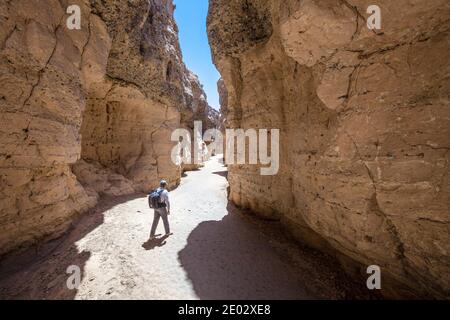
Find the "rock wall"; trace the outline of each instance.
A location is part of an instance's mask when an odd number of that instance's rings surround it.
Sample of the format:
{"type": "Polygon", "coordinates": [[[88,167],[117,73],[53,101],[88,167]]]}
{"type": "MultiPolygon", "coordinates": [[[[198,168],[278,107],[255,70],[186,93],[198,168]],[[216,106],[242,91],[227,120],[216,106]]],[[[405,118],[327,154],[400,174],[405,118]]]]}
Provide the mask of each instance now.
{"type": "Polygon", "coordinates": [[[402,0],[396,1],[380,0],[375,3],[381,8],[382,29],[370,31],[366,25],[366,10],[373,1],[307,0],[210,0],[208,31],[214,59],[226,87],[227,126],[233,128],[280,128],[280,170],[277,176],[261,176],[254,166],[230,166],[230,200],[267,218],[281,219],[287,228],[301,240],[338,255],[349,271],[364,275],[368,265],[379,265],[382,271],[384,295],[407,297],[418,296],[449,297],[450,271],[450,108],[449,103],[450,41],[450,4],[446,0],[418,1],[402,0]]]}
{"type": "Polygon", "coordinates": [[[4,1],[0,2],[0,154],[0,255],[22,246],[27,246],[47,237],[56,237],[66,230],[73,218],[93,207],[101,195],[114,196],[148,190],[156,186],[161,178],[167,179],[172,187],[180,182],[181,167],[173,165],[169,154],[174,144],[169,140],[172,130],[186,125],[181,119],[183,114],[193,113],[192,106],[197,98],[192,96],[191,74],[183,63],[178,40],[178,31],[173,16],[174,7],[171,0],[102,1],[30,0],[4,1]],[[66,23],[71,14],[65,12],[70,5],[78,5],[81,10],[81,30],[69,30],[66,23]]]}
{"type": "Polygon", "coordinates": [[[85,105],[85,95],[82,84],[83,57],[89,37],[87,27],[77,32],[69,32],[65,27],[65,9],[59,1],[47,1],[45,6],[39,1],[0,1],[0,76],[2,85],[0,89],[0,139],[1,143],[0,168],[1,181],[0,190],[0,253],[4,253],[20,244],[29,244],[48,234],[57,234],[66,229],[71,218],[93,205],[70,169],[70,165],[76,162],[80,154],[80,137],[81,115],[85,105]]]}
{"type": "MultiPolygon", "coordinates": [[[[187,80],[186,89],[187,99],[186,99],[188,107],[181,115],[181,122],[190,133],[192,146],[190,152],[191,164],[184,163],[182,166],[182,171],[196,170],[203,166],[203,162],[195,164],[194,150],[194,128],[195,121],[202,121],[202,132],[198,132],[202,137],[206,130],[219,127],[219,113],[208,104],[207,97],[204,91],[203,87],[198,78],[195,74],[188,70],[187,71],[187,80]]],[[[207,155],[207,145],[202,141],[197,141],[199,150],[203,150],[203,155],[207,155]]]]}
{"type": "Polygon", "coordinates": [[[224,80],[220,78],[217,83],[217,88],[219,95],[220,110],[219,125],[220,130],[224,132],[227,127],[227,125],[226,118],[227,120],[228,100],[228,94],[224,80]]]}
{"type": "Polygon", "coordinates": [[[147,191],[158,184],[160,178],[165,178],[171,186],[178,185],[180,177],[180,168],[172,163],[170,156],[173,145],[170,139],[171,132],[180,126],[181,110],[186,109],[184,80],[186,76],[178,41],[177,27],[173,18],[173,8],[172,1],[137,1],[132,4],[126,1],[110,2],[92,1],[92,16],[99,17],[105,25],[107,32],[104,42],[97,41],[86,54],[91,64],[86,71],[87,76],[93,78],[88,87],[88,99],[81,129],[82,141],[81,158],[89,163],[97,162],[132,181],[138,191],[147,191]],[[100,61],[100,65],[95,66],[93,62],[100,52],[109,52],[109,57],[100,61]],[[96,69],[103,72],[94,77],[96,69]]]}

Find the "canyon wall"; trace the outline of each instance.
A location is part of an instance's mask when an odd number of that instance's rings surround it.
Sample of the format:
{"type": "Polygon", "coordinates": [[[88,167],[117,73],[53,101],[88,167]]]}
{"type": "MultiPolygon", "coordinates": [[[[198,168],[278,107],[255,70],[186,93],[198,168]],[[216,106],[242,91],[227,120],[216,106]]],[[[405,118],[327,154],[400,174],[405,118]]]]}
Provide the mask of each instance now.
{"type": "Polygon", "coordinates": [[[217,88],[219,96],[220,110],[219,125],[219,129],[220,127],[221,131],[225,131],[227,127],[227,123],[226,121],[227,117],[228,103],[228,95],[226,87],[223,79],[221,78],[220,78],[217,83],[217,88]]]}
{"type": "Polygon", "coordinates": [[[195,142],[194,137],[195,121],[201,121],[202,123],[201,131],[197,134],[202,137],[206,130],[219,127],[219,113],[210,106],[207,101],[207,97],[203,89],[203,87],[196,75],[189,71],[188,72],[188,78],[190,85],[188,88],[188,98],[186,99],[188,107],[186,111],[181,114],[181,121],[184,126],[183,128],[187,130],[190,134],[190,140],[191,144],[190,155],[186,155],[186,160],[190,158],[190,163],[183,163],[182,168],[183,171],[196,170],[203,166],[203,161],[196,163],[194,155],[195,149],[196,151],[194,144],[197,143],[198,150],[202,151],[203,156],[207,156],[207,152],[208,152],[206,144],[202,141],[195,142]]]}
{"type": "Polygon", "coordinates": [[[115,196],[147,191],[157,186],[161,178],[168,180],[172,188],[179,183],[182,168],[173,164],[169,155],[174,146],[169,137],[174,129],[191,125],[188,121],[195,117],[208,122],[208,111],[195,109],[194,105],[204,104],[200,97],[202,89],[198,81],[183,63],[178,40],[178,30],[173,17],[174,7],[171,0],[101,1],[16,0],[0,2],[0,162],[0,255],[17,248],[33,244],[47,237],[56,237],[67,229],[73,218],[93,207],[102,195],[115,196]],[[81,10],[81,30],[69,29],[66,23],[73,13],[65,11],[71,5],[78,5],[81,10]]]}
{"type": "Polygon", "coordinates": [[[221,74],[228,128],[280,128],[280,170],[276,176],[261,176],[258,167],[245,165],[233,165],[229,167],[230,200],[267,218],[280,220],[300,240],[337,255],[349,272],[363,275],[361,282],[367,278],[366,269],[369,265],[381,266],[383,294],[394,297],[432,296],[441,298],[450,296],[450,101],[450,4],[444,0],[421,1],[405,0],[394,1],[380,0],[375,2],[381,8],[382,30],[369,30],[366,24],[367,9],[374,1],[306,0],[210,0],[208,31],[215,63],[221,74]]]}

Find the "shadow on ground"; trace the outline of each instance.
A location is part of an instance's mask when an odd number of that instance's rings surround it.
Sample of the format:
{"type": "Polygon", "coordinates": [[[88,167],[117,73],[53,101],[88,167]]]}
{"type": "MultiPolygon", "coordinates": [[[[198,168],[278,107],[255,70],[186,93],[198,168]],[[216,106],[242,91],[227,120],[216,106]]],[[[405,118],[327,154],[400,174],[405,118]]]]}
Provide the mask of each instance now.
{"type": "Polygon", "coordinates": [[[226,170],[223,171],[213,172],[213,174],[219,175],[223,177],[228,178],[228,171],[226,170]]]}
{"type": "Polygon", "coordinates": [[[302,289],[302,284],[295,275],[296,271],[289,263],[285,263],[274,251],[267,248],[268,242],[264,235],[254,231],[256,227],[234,212],[237,208],[230,204],[227,206],[229,214],[220,221],[210,221],[201,223],[189,236],[186,247],[179,252],[179,259],[194,287],[196,293],[200,299],[253,299],[257,300],[276,299],[303,299],[312,298],[302,289]]]}
{"type": "Polygon", "coordinates": [[[169,237],[169,235],[166,235],[162,237],[158,237],[154,239],[150,239],[145,243],[141,246],[146,250],[149,251],[154,249],[158,247],[162,247],[167,244],[167,241],[166,241],[169,237]]]}
{"type": "Polygon", "coordinates": [[[39,246],[32,247],[24,251],[13,253],[3,259],[0,264],[0,299],[74,299],[78,290],[68,290],[67,285],[67,280],[70,275],[66,273],[68,267],[72,265],[78,266],[81,270],[82,280],[84,267],[92,253],[84,251],[79,253],[75,243],[104,223],[104,212],[117,205],[145,196],[140,194],[113,198],[103,198],[96,207],[72,223],[71,228],[62,236],[54,240],[49,241],[39,246]]]}
{"type": "Polygon", "coordinates": [[[185,248],[178,253],[179,260],[200,299],[262,300],[330,299],[370,299],[377,298],[368,293],[364,283],[356,282],[345,274],[335,258],[295,242],[287,233],[279,222],[259,219],[229,203],[227,207],[228,213],[221,221],[209,221],[201,223],[189,236],[185,248]]]}

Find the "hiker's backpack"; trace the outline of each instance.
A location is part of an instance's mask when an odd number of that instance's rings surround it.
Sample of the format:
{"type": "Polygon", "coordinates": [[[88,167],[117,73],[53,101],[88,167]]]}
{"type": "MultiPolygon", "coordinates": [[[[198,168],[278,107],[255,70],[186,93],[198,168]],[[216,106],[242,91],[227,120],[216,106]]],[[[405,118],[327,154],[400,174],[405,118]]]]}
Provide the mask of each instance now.
{"type": "Polygon", "coordinates": [[[149,202],[149,207],[153,209],[162,208],[163,206],[163,205],[161,201],[161,195],[164,190],[165,189],[163,189],[158,190],[160,191],[156,190],[150,193],[148,200],[149,202]]]}

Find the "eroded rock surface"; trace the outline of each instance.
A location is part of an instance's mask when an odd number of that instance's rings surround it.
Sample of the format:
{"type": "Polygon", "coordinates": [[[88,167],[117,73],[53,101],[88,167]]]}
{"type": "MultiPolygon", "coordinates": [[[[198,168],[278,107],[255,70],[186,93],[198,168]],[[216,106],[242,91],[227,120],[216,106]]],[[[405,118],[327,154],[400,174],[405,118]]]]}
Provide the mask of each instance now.
{"type": "Polygon", "coordinates": [[[202,139],[204,133],[209,129],[214,129],[219,127],[219,113],[208,104],[207,97],[197,76],[187,69],[186,87],[185,85],[186,99],[188,107],[181,113],[181,122],[184,129],[188,130],[191,146],[190,154],[185,156],[186,160],[190,158],[190,164],[184,162],[182,166],[183,171],[195,170],[198,169],[204,165],[203,161],[196,161],[194,144],[196,143],[198,150],[202,150],[202,158],[207,155],[208,151],[205,143],[202,139]],[[199,132],[197,134],[200,139],[196,142],[195,137],[195,122],[201,122],[201,131],[198,127],[199,132]]]}
{"type": "Polygon", "coordinates": [[[217,83],[217,88],[219,95],[220,110],[219,127],[223,132],[227,126],[226,119],[227,119],[228,101],[228,93],[224,82],[222,78],[220,78],[217,83]]]}
{"type": "MultiPolygon", "coordinates": [[[[0,188],[0,253],[4,253],[20,244],[29,244],[48,234],[56,235],[66,229],[72,217],[94,205],[70,169],[70,165],[78,160],[81,149],[79,129],[82,121],[81,115],[85,105],[86,95],[82,84],[83,54],[89,41],[89,34],[87,24],[83,24],[83,29],[75,32],[70,32],[65,26],[65,9],[59,1],[46,1],[45,5],[40,1],[1,1],[0,6],[0,80],[2,84],[0,90],[0,139],[1,143],[0,168],[1,181],[0,188]]],[[[92,29],[98,28],[102,25],[93,23],[92,29]]],[[[83,5],[83,14],[87,14],[87,8],[83,5]]]]}
{"type": "MultiPolygon", "coordinates": [[[[382,13],[382,30],[369,30],[366,25],[367,11],[371,1],[308,0],[304,1],[287,0],[210,0],[208,30],[214,58],[226,88],[227,126],[233,128],[281,128],[280,155],[280,173],[275,176],[260,176],[259,169],[251,166],[230,166],[231,201],[267,217],[281,220],[300,239],[318,247],[339,253],[343,262],[356,261],[357,272],[364,274],[368,265],[379,265],[383,273],[383,292],[388,295],[401,296],[418,295],[448,298],[450,290],[450,169],[450,108],[449,103],[450,41],[450,5],[446,0],[418,1],[377,1],[382,13]]],[[[356,266],[348,263],[348,271],[356,266]]]]}
{"type": "Polygon", "coordinates": [[[145,191],[155,187],[161,178],[167,179],[172,187],[179,183],[182,168],[172,163],[170,157],[173,146],[170,136],[174,129],[188,125],[182,122],[182,114],[198,113],[199,120],[208,121],[208,104],[198,100],[202,94],[193,95],[192,75],[183,63],[178,40],[178,30],[173,17],[174,7],[171,0],[105,1],[20,0],[0,2],[0,141],[0,255],[18,247],[34,243],[46,236],[57,236],[66,230],[73,218],[94,206],[101,195],[121,195],[145,191]],[[69,30],[65,21],[71,16],[65,12],[69,5],[78,5],[81,9],[81,30],[69,30]],[[201,105],[207,109],[193,109],[193,105],[201,105]]]}

